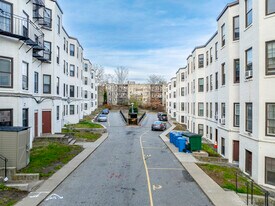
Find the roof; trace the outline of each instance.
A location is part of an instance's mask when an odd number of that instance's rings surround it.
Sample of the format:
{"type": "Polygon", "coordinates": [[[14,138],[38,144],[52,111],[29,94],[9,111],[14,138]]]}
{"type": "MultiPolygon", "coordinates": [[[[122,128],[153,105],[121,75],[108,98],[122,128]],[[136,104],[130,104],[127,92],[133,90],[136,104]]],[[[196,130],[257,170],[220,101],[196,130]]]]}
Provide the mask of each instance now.
{"type": "Polygon", "coordinates": [[[29,127],[19,127],[5,126],[1,126],[0,129],[0,133],[1,131],[6,132],[19,132],[24,131],[29,129],[29,127]]]}
{"type": "Polygon", "coordinates": [[[219,20],[229,7],[235,6],[235,5],[239,4],[239,0],[236,0],[236,1],[229,3],[228,3],[222,11],[217,18],[217,22],[219,20]]]}

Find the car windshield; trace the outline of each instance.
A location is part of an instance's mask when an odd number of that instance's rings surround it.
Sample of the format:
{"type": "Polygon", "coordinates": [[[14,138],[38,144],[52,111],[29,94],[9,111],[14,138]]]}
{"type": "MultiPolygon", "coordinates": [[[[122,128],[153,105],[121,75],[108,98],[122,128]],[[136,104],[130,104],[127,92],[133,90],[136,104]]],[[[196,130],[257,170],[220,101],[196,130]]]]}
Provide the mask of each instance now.
{"type": "Polygon", "coordinates": [[[154,122],[154,124],[159,125],[163,123],[159,121],[155,121],[157,122],[154,122]]]}
{"type": "Polygon", "coordinates": [[[166,114],[162,114],[163,117],[167,117],[167,115],[166,114]]]}

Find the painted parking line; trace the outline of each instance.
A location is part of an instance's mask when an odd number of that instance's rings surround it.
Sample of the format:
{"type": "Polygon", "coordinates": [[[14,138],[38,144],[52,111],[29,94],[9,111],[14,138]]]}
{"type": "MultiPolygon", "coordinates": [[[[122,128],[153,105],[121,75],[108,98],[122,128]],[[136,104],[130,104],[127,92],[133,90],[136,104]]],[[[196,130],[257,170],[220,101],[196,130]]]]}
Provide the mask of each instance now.
{"type": "MultiPolygon", "coordinates": [[[[165,147],[143,147],[143,149],[157,149],[162,150],[167,148],[165,147]]],[[[145,142],[144,140],[143,142],[145,142]]]]}

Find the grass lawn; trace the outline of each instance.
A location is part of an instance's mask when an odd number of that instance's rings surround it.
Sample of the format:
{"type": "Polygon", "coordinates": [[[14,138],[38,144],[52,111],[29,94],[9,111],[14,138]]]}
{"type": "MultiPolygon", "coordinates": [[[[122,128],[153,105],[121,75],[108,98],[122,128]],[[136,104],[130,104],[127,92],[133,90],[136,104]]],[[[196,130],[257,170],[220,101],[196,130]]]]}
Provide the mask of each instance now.
{"type": "Polygon", "coordinates": [[[30,164],[25,168],[20,171],[22,173],[39,173],[41,179],[46,179],[49,177],[72,159],[82,151],[83,149],[82,147],[75,145],[67,145],[59,143],[48,142],[44,141],[46,142],[34,142],[34,145],[30,155],[30,164]]]}
{"type": "Polygon", "coordinates": [[[15,204],[17,202],[24,198],[24,197],[28,195],[28,192],[21,191],[11,188],[6,187],[2,184],[0,184],[0,205],[6,206],[10,206],[15,204]]]}
{"type": "Polygon", "coordinates": [[[92,121],[83,120],[85,121],[81,121],[77,124],[67,125],[67,127],[80,128],[103,128],[103,126],[99,124],[91,122],[92,121]]]}
{"type": "Polygon", "coordinates": [[[203,142],[202,146],[202,150],[208,153],[210,157],[220,157],[220,156],[212,147],[207,144],[204,144],[203,142]]]}
{"type": "MultiPolygon", "coordinates": [[[[231,190],[236,191],[236,173],[238,173],[238,193],[246,193],[247,189],[246,187],[246,183],[249,179],[243,175],[239,175],[242,173],[239,169],[231,167],[223,166],[208,164],[197,164],[200,168],[218,184],[222,187],[222,188],[231,190]]],[[[257,195],[263,195],[263,193],[254,183],[254,194],[257,195]]],[[[249,191],[250,193],[250,188],[249,191]]]]}
{"type": "Polygon", "coordinates": [[[73,134],[75,138],[79,141],[93,142],[97,140],[97,139],[101,137],[101,134],[97,133],[85,132],[77,132],[73,134]]]}

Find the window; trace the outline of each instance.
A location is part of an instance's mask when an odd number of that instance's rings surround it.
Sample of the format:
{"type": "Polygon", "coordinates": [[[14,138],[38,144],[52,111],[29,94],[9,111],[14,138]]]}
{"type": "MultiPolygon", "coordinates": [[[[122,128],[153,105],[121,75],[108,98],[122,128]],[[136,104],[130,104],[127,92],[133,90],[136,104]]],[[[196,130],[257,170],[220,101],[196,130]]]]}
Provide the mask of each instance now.
{"type": "Polygon", "coordinates": [[[84,64],[84,69],[86,73],[88,70],[88,64],[84,64]]]}
{"type": "Polygon", "coordinates": [[[0,30],[2,30],[8,32],[12,32],[12,13],[13,7],[12,9],[12,4],[11,4],[7,2],[0,1],[0,11],[4,11],[2,12],[0,12],[0,30]]]}
{"type": "Polygon", "coordinates": [[[275,158],[265,157],[265,183],[268,184],[275,186],[275,158]]]}
{"type": "Polygon", "coordinates": [[[245,159],[245,172],[249,174],[250,175],[252,175],[252,152],[251,152],[247,150],[245,150],[245,156],[246,154],[245,159]]]}
{"type": "Polygon", "coordinates": [[[86,76],[84,79],[84,84],[87,85],[88,85],[88,78],[86,76]]]}
{"type": "Polygon", "coordinates": [[[207,101],[206,106],[206,117],[208,117],[209,113],[208,107],[209,105],[207,101]]]}
{"type": "Polygon", "coordinates": [[[75,86],[71,85],[70,86],[70,97],[74,97],[75,95],[75,86]]]}
{"type": "Polygon", "coordinates": [[[58,34],[60,34],[61,22],[60,16],[57,16],[57,26],[58,34]]]}
{"type": "Polygon", "coordinates": [[[28,63],[24,62],[22,62],[22,89],[24,90],[28,90],[28,81],[29,77],[28,72],[29,68],[27,67],[29,66],[28,63]]]}
{"type": "Polygon", "coordinates": [[[51,42],[44,41],[44,58],[47,60],[51,61],[51,42]]]}
{"type": "Polygon", "coordinates": [[[39,76],[38,72],[34,72],[34,93],[38,93],[39,91],[39,76]]]}
{"type": "Polygon", "coordinates": [[[212,105],[212,101],[210,104],[210,118],[214,117],[213,116],[212,105]]]}
{"type": "Polygon", "coordinates": [[[240,107],[239,103],[234,103],[234,127],[239,127],[240,123],[240,107]]]}
{"type": "Polygon", "coordinates": [[[74,115],[75,113],[75,106],[74,105],[70,105],[70,115],[74,115]]]}
{"type": "Polygon", "coordinates": [[[239,83],[240,81],[240,63],[239,59],[234,59],[234,83],[239,83]]]}
{"type": "Polygon", "coordinates": [[[181,96],[184,96],[184,87],[181,87],[181,96]]]}
{"type": "Polygon", "coordinates": [[[221,118],[225,118],[225,103],[221,103],[221,118]]]}
{"type": "Polygon", "coordinates": [[[226,80],[225,71],[225,64],[224,62],[221,66],[221,73],[222,85],[225,85],[226,80]]]}
{"type": "Polygon", "coordinates": [[[174,88],[176,87],[176,81],[173,82],[174,88]]]}
{"type": "Polygon", "coordinates": [[[210,62],[211,64],[213,60],[212,51],[212,46],[210,49],[210,62]]]}
{"type": "Polygon", "coordinates": [[[221,138],[221,154],[224,155],[225,155],[225,139],[223,138],[221,138]]]}
{"type": "Polygon", "coordinates": [[[212,127],[210,127],[210,140],[212,140],[212,127]]]}
{"type": "Polygon", "coordinates": [[[84,110],[87,110],[88,108],[88,104],[86,102],[84,105],[84,110]]]}
{"type": "Polygon", "coordinates": [[[215,58],[217,61],[218,57],[218,42],[216,42],[215,45],[215,58]]]}
{"type": "Polygon", "coordinates": [[[235,16],[234,18],[233,16],[233,38],[234,42],[235,40],[239,40],[239,34],[240,36],[239,31],[239,16],[235,16]]]}
{"type": "Polygon", "coordinates": [[[272,42],[266,42],[266,75],[275,75],[275,41],[270,41],[272,42]]]}
{"type": "Polygon", "coordinates": [[[226,43],[225,36],[225,24],[223,24],[221,28],[221,43],[222,47],[225,46],[225,41],[226,43]]]}
{"type": "Polygon", "coordinates": [[[60,118],[60,106],[57,106],[56,109],[56,119],[59,120],[60,118]]]}
{"type": "Polygon", "coordinates": [[[70,56],[75,56],[75,45],[71,44],[70,45],[70,56]]]}
{"type": "Polygon", "coordinates": [[[204,103],[198,103],[198,116],[204,116],[204,103]]]}
{"type": "Polygon", "coordinates": [[[49,75],[43,75],[43,93],[46,94],[50,94],[51,92],[51,76],[49,75]]]}
{"type": "Polygon", "coordinates": [[[56,58],[57,64],[59,64],[60,60],[60,49],[57,45],[57,60],[56,58]]]}
{"type": "Polygon", "coordinates": [[[253,112],[252,103],[246,103],[246,131],[252,133],[252,128],[253,124],[252,119],[253,112]]]}
{"type": "Polygon", "coordinates": [[[267,15],[275,13],[275,0],[266,0],[266,15],[267,15]]]}
{"type": "Polygon", "coordinates": [[[203,78],[199,78],[198,81],[198,85],[199,83],[198,88],[198,92],[204,92],[204,79],[203,78]]]}
{"type": "Polygon", "coordinates": [[[275,136],[275,103],[267,103],[266,106],[266,134],[271,136],[275,136]]]}
{"type": "Polygon", "coordinates": [[[70,76],[74,77],[75,75],[75,65],[70,65],[70,76]]]}
{"type": "Polygon", "coordinates": [[[206,64],[208,67],[209,61],[209,52],[207,50],[206,55],[206,64]]]}
{"type": "MultiPolygon", "coordinates": [[[[183,82],[185,80],[185,76],[184,73],[181,73],[181,81],[183,82]]],[[[92,80],[93,78],[93,73],[91,74],[92,76],[92,80]]]]}
{"type": "Polygon", "coordinates": [[[252,48],[249,48],[251,49],[246,50],[246,71],[250,71],[253,70],[252,54],[252,48]]]}
{"type": "Polygon", "coordinates": [[[218,120],[218,104],[219,103],[215,102],[215,119],[218,120]]]}
{"type": "MultiPolygon", "coordinates": [[[[88,91],[86,89],[84,92],[84,98],[87,99],[88,97],[88,91]]],[[[174,104],[175,104],[175,103],[174,102],[174,104]]]]}
{"type": "Polygon", "coordinates": [[[218,72],[216,72],[215,75],[215,89],[218,89],[218,72]]]}
{"type": "Polygon", "coordinates": [[[198,57],[198,66],[199,68],[203,68],[204,66],[204,55],[202,54],[201,53],[198,57]]]}
{"type": "Polygon", "coordinates": [[[60,79],[61,78],[57,77],[57,82],[56,87],[57,95],[59,95],[60,89],[60,79]]]}
{"type": "Polygon", "coordinates": [[[46,8],[45,7],[44,14],[44,18],[43,27],[50,28],[52,27],[52,11],[50,9],[46,8]]]}
{"type": "Polygon", "coordinates": [[[202,124],[198,124],[198,134],[202,135],[203,137],[204,133],[204,125],[202,124]]]}
{"type": "Polygon", "coordinates": [[[12,88],[13,86],[13,59],[4,57],[0,57],[0,87],[8,88],[12,88]]]}
{"type": "Polygon", "coordinates": [[[210,78],[210,91],[214,90],[213,89],[213,79],[212,81],[213,77],[212,79],[213,75],[211,73],[210,78]]]}
{"type": "Polygon", "coordinates": [[[253,20],[252,19],[252,0],[245,0],[245,4],[246,20],[246,27],[247,27],[252,24],[253,20]]]}
{"type": "Polygon", "coordinates": [[[13,126],[13,110],[11,109],[1,109],[0,112],[0,126],[13,126]]]}
{"type": "Polygon", "coordinates": [[[22,111],[22,126],[24,127],[28,127],[28,109],[24,108],[22,111]]]}
{"type": "Polygon", "coordinates": [[[207,75],[206,80],[206,90],[208,93],[209,89],[209,77],[207,75]]]}
{"type": "Polygon", "coordinates": [[[181,102],[181,111],[184,111],[184,102],[181,102]]]}

